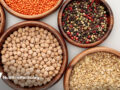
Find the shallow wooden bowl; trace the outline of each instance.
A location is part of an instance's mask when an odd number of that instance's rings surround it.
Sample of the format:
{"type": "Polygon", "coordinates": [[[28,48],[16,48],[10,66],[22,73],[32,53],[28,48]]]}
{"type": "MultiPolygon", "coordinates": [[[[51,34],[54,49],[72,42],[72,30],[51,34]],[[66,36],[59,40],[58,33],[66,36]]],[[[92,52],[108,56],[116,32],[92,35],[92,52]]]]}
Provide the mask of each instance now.
{"type": "Polygon", "coordinates": [[[0,38],[1,36],[2,35],[4,31],[5,21],[5,13],[1,5],[0,6],[0,22],[1,20],[0,25],[0,38]]]}
{"type": "Polygon", "coordinates": [[[4,0],[0,0],[1,4],[6,8],[6,10],[15,16],[16,16],[23,19],[31,19],[29,20],[39,19],[43,18],[49,15],[55,11],[59,8],[63,1],[64,0],[59,0],[58,2],[53,8],[46,12],[38,15],[27,15],[21,14],[17,12],[12,9],[6,4],[4,0]]]}
{"type": "MultiPolygon", "coordinates": [[[[68,54],[66,45],[63,38],[61,36],[57,30],[56,30],[52,27],[47,24],[43,23],[44,22],[34,21],[23,21],[25,22],[18,23],[6,30],[6,31],[2,36],[0,39],[0,53],[3,47],[3,45],[5,41],[10,35],[11,34],[19,28],[22,27],[20,28],[27,26],[32,27],[32,26],[34,27],[35,26],[43,28],[51,32],[58,40],[61,45],[63,52],[63,62],[60,70],[58,75],[55,76],[50,82],[45,85],[37,87],[27,88],[21,88],[20,86],[16,85],[11,81],[9,80],[5,80],[3,78],[3,81],[5,81],[6,85],[7,84],[12,88],[16,90],[41,90],[45,89],[45,90],[53,85],[58,81],[59,81],[63,74],[66,68],[68,60],[68,54]]],[[[1,61],[2,61],[1,58],[1,53],[0,55],[0,71],[3,72],[4,77],[5,76],[7,76],[5,72],[4,74],[3,68],[3,65],[1,61]]]]}
{"type": "Polygon", "coordinates": [[[120,56],[120,52],[117,51],[113,49],[105,47],[97,47],[95,48],[89,49],[84,51],[76,56],[70,63],[67,69],[64,79],[64,90],[70,90],[69,85],[69,80],[71,73],[72,70],[77,63],[83,58],[87,55],[93,53],[102,51],[105,52],[111,53],[117,55],[119,58],[120,56]]]}
{"type": "Polygon", "coordinates": [[[61,33],[65,38],[68,42],[79,47],[86,48],[93,47],[98,45],[102,43],[109,35],[112,30],[114,22],[114,19],[112,11],[110,7],[106,1],[104,0],[94,0],[98,2],[98,3],[102,3],[101,4],[105,6],[103,7],[106,7],[109,13],[107,13],[108,17],[107,16],[108,20],[108,32],[102,37],[104,38],[102,38],[98,41],[94,42],[96,43],[85,44],[81,44],[75,41],[74,41],[71,39],[69,37],[64,31],[62,25],[62,14],[67,5],[73,0],[66,0],[66,1],[61,8],[58,15],[58,23],[59,29],[61,33]]]}

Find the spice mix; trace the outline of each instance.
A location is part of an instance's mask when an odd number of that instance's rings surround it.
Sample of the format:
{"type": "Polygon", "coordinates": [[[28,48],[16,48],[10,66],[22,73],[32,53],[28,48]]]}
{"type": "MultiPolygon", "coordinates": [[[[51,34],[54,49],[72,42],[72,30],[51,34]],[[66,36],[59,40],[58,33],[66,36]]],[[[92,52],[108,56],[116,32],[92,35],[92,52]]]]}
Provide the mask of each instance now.
{"type": "Polygon", "coordinates": [[[72,0],[65,8],[62,15],[62,23],[63,29],[65,32],[72,40],[82,44],[96,43],[95,42],[100,40],[106,33],[108,30],[108,21],[107,16],[108,10],[107,12],[106,6],[105,8],[102,4],[95,2],[97,1],[91,0],[72,0]]]}

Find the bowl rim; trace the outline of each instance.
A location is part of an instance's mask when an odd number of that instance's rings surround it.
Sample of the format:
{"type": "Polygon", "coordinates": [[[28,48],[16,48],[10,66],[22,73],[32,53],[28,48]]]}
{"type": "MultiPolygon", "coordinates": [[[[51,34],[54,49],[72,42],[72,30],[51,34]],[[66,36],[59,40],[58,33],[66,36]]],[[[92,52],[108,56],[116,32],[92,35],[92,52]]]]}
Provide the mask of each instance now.
{"type": "MultiPolygon", "coordinates": [[[[37,90],[41,90],[46,89],[52,86],[59,81],[62,77],[65,70],[67,66],[68,60],[68,53],[66,44],[64,40],[58,31],[51,26],[45,23],[38,21],[24,21],[19,23],[18,23],[14,25],[7,29],[7,30],[2,36],[0,39],[0,51],[2,50],[2,46],[8,36],[15,31],[19,30],[18,29],[18,28],[27,26],[34,27],[39,27],[44,28],[50,32],[54,35],[55,35],[55,36],[58,40],[61,45],[63,52],[63,62],[60,70],[58,75],[55,76],[50,82],[45,85],[36,87],[28,88],[23,88],[19,86],[14,84],[14,83],[9,80],[2,79],[4,82],[12,88],[16,90],[33,90],[33,89],[37,90]]],[[[1,66],[0,64],[0,71],[3,72],[3,76],[4,75],[6,76],[5,72],[4,74],[2,63],[0,61],[1,66]]]]}
{"type": "Polygon", "coordinates": [[[3,34],[5,25],[5,13],[3,8],[0,4],[0,8],[1,20],[0,33],[0,38],[2,34],[3,34]]]}
{"type": "Polygon", "coordinates": [[[17,17],[24,19],[31,20],[40,19],[45,17],[56,11],[60,6],[63,2],[63,0],[58,0],[58,2],[54,7],[47,11],[41,14],[35,15],[25,15],[17,12],[12,9],[8,6],[4,0],[0,0],[0,1],[2,5],[8,12],[17,17]]]}
{"type": "Polygon", "coordinates": [[[120,52],[114,49],[106,47],[97,47],[89,49],[88,49],[80,53],[72,59],[72,60],[68,66],[68,67],[65,74],[64,79],[63,83],[64,81],[64,90],[69,90],[69,80],[72,69],[72,67],[73,69],[75,65],[80,61],[81,61],[81,59],[87,55],[98,52],[106,52],[114,54],[118,56],[119,58],[120,56],[120,52]]]}
{"type": "Polygon", "coordinates": [[[84,48],[88,48],[96,46],[102,43],[103,41],[104,43],[104,39],[105,41],[110,34],[113,28],[114,22],[114,16],[111,8],[108,3],[104,0],[98,0],[101,2],[105,5],[109,12],[110,16],[109,15],[110,21],[110,25],[109,25],[107,33],[99,40],[94,43],[86,44],[81,44],[77,42],[70,39],[68,35],[64,32],[62,25],[62,14],[65,8],[72,0],[66,0],[63,4],[59,11],[58,18],[58,26],[61,33],[67,41],[73,45],[84,48]]]}

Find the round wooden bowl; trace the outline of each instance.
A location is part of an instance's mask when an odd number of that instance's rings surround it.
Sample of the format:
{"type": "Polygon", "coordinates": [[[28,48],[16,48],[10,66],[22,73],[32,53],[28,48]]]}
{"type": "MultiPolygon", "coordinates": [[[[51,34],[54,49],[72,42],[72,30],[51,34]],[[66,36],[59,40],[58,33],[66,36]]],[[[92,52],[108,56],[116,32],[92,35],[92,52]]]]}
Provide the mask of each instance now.
{"type": "Polygon", "coordinates": [[[0,38],[1,36],[2,35],[4,31],[5,21],[5,13],[1,5],[0,6],[0,38]]]}
{"type": "Polygon", "coordinates": [[[62,14],[67,5],[73,0],[66,0],[66,1],[61,8],[58,15],[58,23],[59,29],[61,33],[65,38],[68,42],[76,46],[84,48],[88,48],[96,46],[102,43],[109,35],[112,30],[114,24],[114,20],[113,13],[110,7],[106,1],[104,0],[94,0],[97,1],[99,3],[100,3],[105,7],[106,7],[109,13],[107,13],[108,18],[107,16],[108,22],[108,31],[100,40],[95,42],[96,43],[85,44],[81,44],[75,41],[74,41],[71,39],[69,37],[64,31],[62,25],[62,14]]]}
{"type": "Polygon", "coordinates": [[[67,69],[66,73],[64,77],[64,90],[70,90],[69,85],[69,80],[71,73],[72,70],[77,63],[83,58],[87,55],[90,54],[97,52],[101,52],[100,51],[111,53],[117,55],[119,58],[120,56],[120,52],[117,51],[113,49],[105,47],[97,47],[95,48],[89,49],[84,51],[76,56],[70,63],[67,69]]]}
{"type": "MultiPolygon", "coordinates": [[[[35,26],[43,28],[51,32],[58,40],[61,45],[63,52],[63,62],[60,70],[58,74],[58,75],[55,76],[50,82],[45,85],[36,87],[28,88],[23,88],[19,86],[14,84],[12,81],[3,79],[3,81],[7,84],[12,88],[16,90],[41,90],[45,89],[45,90],[53,85],[59,81],[63,74],[66,68],[68,60],[68,54],[66,45],[63,38],[62,37],[57,30],[47,24],[43,23],[44,22],[34,21],[23,21],[25,22],[18,23],[6,30],[6,31],[2,36],[0,39],[0,53],[3,47],[3,45],[5,41],[10,35],[11,34],[15,31],[19,29],[17,28],[21,28],[26,26],[33,27],[35,26]]],[[[3,71],[3,65],[1,61],[2,61],[0,56],[0,72],[3,72],[3,75],[6,76],[8,75],[3,71]]]]}
{"type": "Polygon", "coordinates": [[[40,19],[45,17],[49,15],[55,11],[59,8],[63,1],[64,0],[59,0],[57,4],[52,8],[48,11],[44,13],[37,15],[27,15],[21,14],[15,11],[8,6],[5,2],[5,0],[0,0],[1,4],[5,7],[3,8],[6,8],[6,10],[15,16],[19,17],[19,18],[32,20],[36,19],[40,19]]]}

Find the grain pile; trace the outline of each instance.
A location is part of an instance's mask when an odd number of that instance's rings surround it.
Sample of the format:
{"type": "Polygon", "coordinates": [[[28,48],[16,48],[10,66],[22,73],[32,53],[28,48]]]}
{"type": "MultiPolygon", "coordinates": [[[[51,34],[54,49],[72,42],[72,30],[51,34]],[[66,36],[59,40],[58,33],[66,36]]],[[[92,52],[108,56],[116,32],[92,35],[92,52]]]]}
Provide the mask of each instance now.
{"type": "Polygon", "coordinates": [[[82,59],[75,65],[73,69],[70,77],[70,81],[69,86],[70,84],[70,90],[120,90],[120,57],[118,57],[115,55],[110,53],[104,52],[98,52],[96,53],[90,54],[86,56],[82,59]]]}

